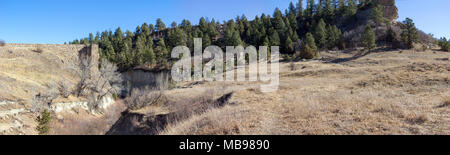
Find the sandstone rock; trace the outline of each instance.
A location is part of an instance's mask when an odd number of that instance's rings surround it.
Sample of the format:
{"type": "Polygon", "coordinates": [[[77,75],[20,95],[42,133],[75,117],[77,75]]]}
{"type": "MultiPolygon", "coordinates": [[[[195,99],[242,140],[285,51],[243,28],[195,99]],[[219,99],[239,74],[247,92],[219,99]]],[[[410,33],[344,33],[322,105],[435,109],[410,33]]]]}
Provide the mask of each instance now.
{"type": "Polygon", "coordinates": [[[395,21],[399,16],[398,13],[398,9],[395,4],[395,0],[376,0],[381,6],[382,4],[383,10],[383,14],[385,18],[391,20],[391,21],[395,21]]]}

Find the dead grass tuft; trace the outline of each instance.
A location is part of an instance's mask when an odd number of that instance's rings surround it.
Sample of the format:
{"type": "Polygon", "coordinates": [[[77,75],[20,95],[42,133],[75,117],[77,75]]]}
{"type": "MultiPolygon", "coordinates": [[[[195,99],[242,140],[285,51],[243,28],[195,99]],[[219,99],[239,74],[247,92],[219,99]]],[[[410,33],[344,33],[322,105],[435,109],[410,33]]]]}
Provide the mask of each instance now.
{"type": "Polygon", "coordinates": [[[126,98],[124,102],[128,109],[132,110],[136,110],[152,105],[161,104],[165,102],[166,100],[165,96],[163,91],[159,90],[143,89],[134,89],[129,97],[126,98]]]}
{"type": "Polygon", "coordinates": [[[417,125],[423,124],[431,119],[430,118],[428,115],[424,114],[418,114],[412,113],[414,114],[410,114],[407,116],[406,117],[407,122],[411,123],[412,124],[419,124],[417,125]]]}
{"type": "Polygon", "coordinates": [[[448,107],[450,107],[450,97],[446,97],[448,98],[444,99],[443,104],[439,106],[439,108],[448,107]]]}

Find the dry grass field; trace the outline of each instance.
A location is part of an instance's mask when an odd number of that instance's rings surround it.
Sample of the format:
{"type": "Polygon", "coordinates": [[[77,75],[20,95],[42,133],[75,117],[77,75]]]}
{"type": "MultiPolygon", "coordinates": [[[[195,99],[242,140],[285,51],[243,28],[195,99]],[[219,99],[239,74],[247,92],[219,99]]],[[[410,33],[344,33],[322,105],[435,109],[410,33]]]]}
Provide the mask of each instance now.
{"type": "Polygon", "coordinates": [[[411,134],[439,134],[450,135],[450,52],[430,51],[422,52],[398,51],[390,51],[374,52],[367,54],[362,54],[358,51],[342,52],[343,53],[325,52],[320,53],[326,61],[310,61],[280,64],[280,87],[278,91],[273,93],[260,93],[258,82],[219,82],[201,83],[188,88],[172,90],[166,93],[175,96],[190,96],[206,90],[213,90],[217,96],[230,92],[234,92],[230,101],[236,104],[209,110],[208,112],[192,116],[188,119],[171,124],[160,134],[167,135],[191,134],[198,135],[238,135],[242,134],[259,135],[265,134],[286,135],[300,134],[305,135],[338,135],[411,134]]]}

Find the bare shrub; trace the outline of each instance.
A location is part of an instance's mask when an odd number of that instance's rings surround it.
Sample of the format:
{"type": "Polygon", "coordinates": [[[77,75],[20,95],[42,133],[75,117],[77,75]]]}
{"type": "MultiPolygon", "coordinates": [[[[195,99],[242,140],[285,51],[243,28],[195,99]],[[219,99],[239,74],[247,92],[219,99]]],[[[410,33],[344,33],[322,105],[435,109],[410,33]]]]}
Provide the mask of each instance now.
{"type": "Polygon", "coordinates": [[[297,68],[294,62],[291,62],[289,66],[290,70],[293,71],[297,70],[297,68]]]}
{"type": "Polygon", "coordinates": [[[442,104],[443,105],[438,106],[438,108],[450,107],[450,97],[446,97],[448,98],[445,98],[442,104]]]}
{"type": "Polygon", "coordinates": [[[406,118],[407,121],[412,124],[422,124],[430,120],[429,116],[425,114],[418,114],[412,113],[414,114],[409,114],[406,118]]]}
{"type": "Polygon", "coordinates": [[[164,94],[163,91],[158,90],[144,89],[134,89],[133,91],[132,89],[131,95],[125,99],[125,105],[131,110],[137,110],[143,108],[147,106],[163,103],[165,100],[164,94]]]}
{"type": "Polygon", "coordinates": [[[42,53],[45,51],[38,45],[36,45],[35,49],[31,51],[38,53],[42,53]]]}
{"type": "Polygon", "coordinates": [[[61,96],[65,98],[68,98],[72,93],[71,89],[68,84],[69,83],[63,82],[65,81],[60,81],[58,84],[58,88],[60,95],[61,96]]]}
{"type": "Polygon", "coordinates": [[[44,93],[39,93],[33,97],[31,111],[37,113],[39,113],[43,111],[44,110],[49,109],[50,105],[54,99],[55,99],[58,97],[58,93],[50,90],[44,93]]]}
{"type": "Polygon", "coordinates": [[[77,97],[78,97],[82,96],[84,92],[87,88],[88,86],[88,82],[92,77],[91,71],[94,65],[92,61],[92,57],[86,54],[87,53],[81,53],[80,51],[79,58],[79,69],[74,69],[76,70],[79,77],[80,77],[80,81],[78,82],[77,89],[77,93],[76,91],[77,97]]]}
{"type": "Polygon", "coordinates": [[[88,98],[89,102],[88,102],[91,108],[98,109],[99,103],[99,101],[108,95],[119,94],[122,89],[122,82],[123,80],[121,75],[118,71],[118,69],[116,65],[110,62],[103,58],[100,62],[100,66],[99,73],[94,73],[94,75],[87,81],[87,85],[90,91],[88,98]]]}
{"type": "Polygon", "coordinates": [[[6,46],[4,45],[6,44],[5,41],[1,40],[0,40],[0,47],[6,46]]]}
{"type": "Polygon", "coordinates": [[[103,98],[109,95],[113,96],[119,94],[122,88],[122,83],[123,79],[121,75],[118,71],[118,69],[116,65],[104,59],[100,60],[100,65],[99,72],[92,72],[92,68],[94,65],[92,62],[92,57],[89,55],[80,55],[80,69],[78,73],[80,77],[80,81],[77,86],[77,97],[84,95],[88,100],[88,105],[91,110],[98,110],[100,102],[103,98]]]}

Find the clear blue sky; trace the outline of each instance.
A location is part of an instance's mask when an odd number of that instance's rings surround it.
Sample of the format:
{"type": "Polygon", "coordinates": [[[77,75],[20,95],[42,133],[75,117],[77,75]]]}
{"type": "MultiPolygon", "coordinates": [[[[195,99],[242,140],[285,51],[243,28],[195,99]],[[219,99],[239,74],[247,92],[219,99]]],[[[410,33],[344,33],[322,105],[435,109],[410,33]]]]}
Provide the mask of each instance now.
{"type": "MultiPolygon", "coordinates": [[[[250,19],[262,13],[272,14],[275,8],[278,7],[283,10],[287,8],[290,1],[298,2],[295,0],[0,0],[0,38],[10,43],[57,43],[59,44],[80,38],[87,37],[89,33],[106,30],[113,30],[119,26],[124,30],[128,29],[134,31],[137,25],[140,25],[145,22],[154,24],[157,18],[162,18],[164,22],[168,25],[174,21],[180,23],[182,19],[189,19],[192,23],[197,24],[200,17],[204,16],[210,18],[214,18],[218,21],[228,20],[234,18],[238,15],[244,14],[250,19]]],[[[397,0],[397,5],[400,10],[400,21],[407,17],[411,17],[419,28],[438,37],[445,36],[450,37],[450,20],[448,20],[450,4],[450,0],[397,0]]]]}

